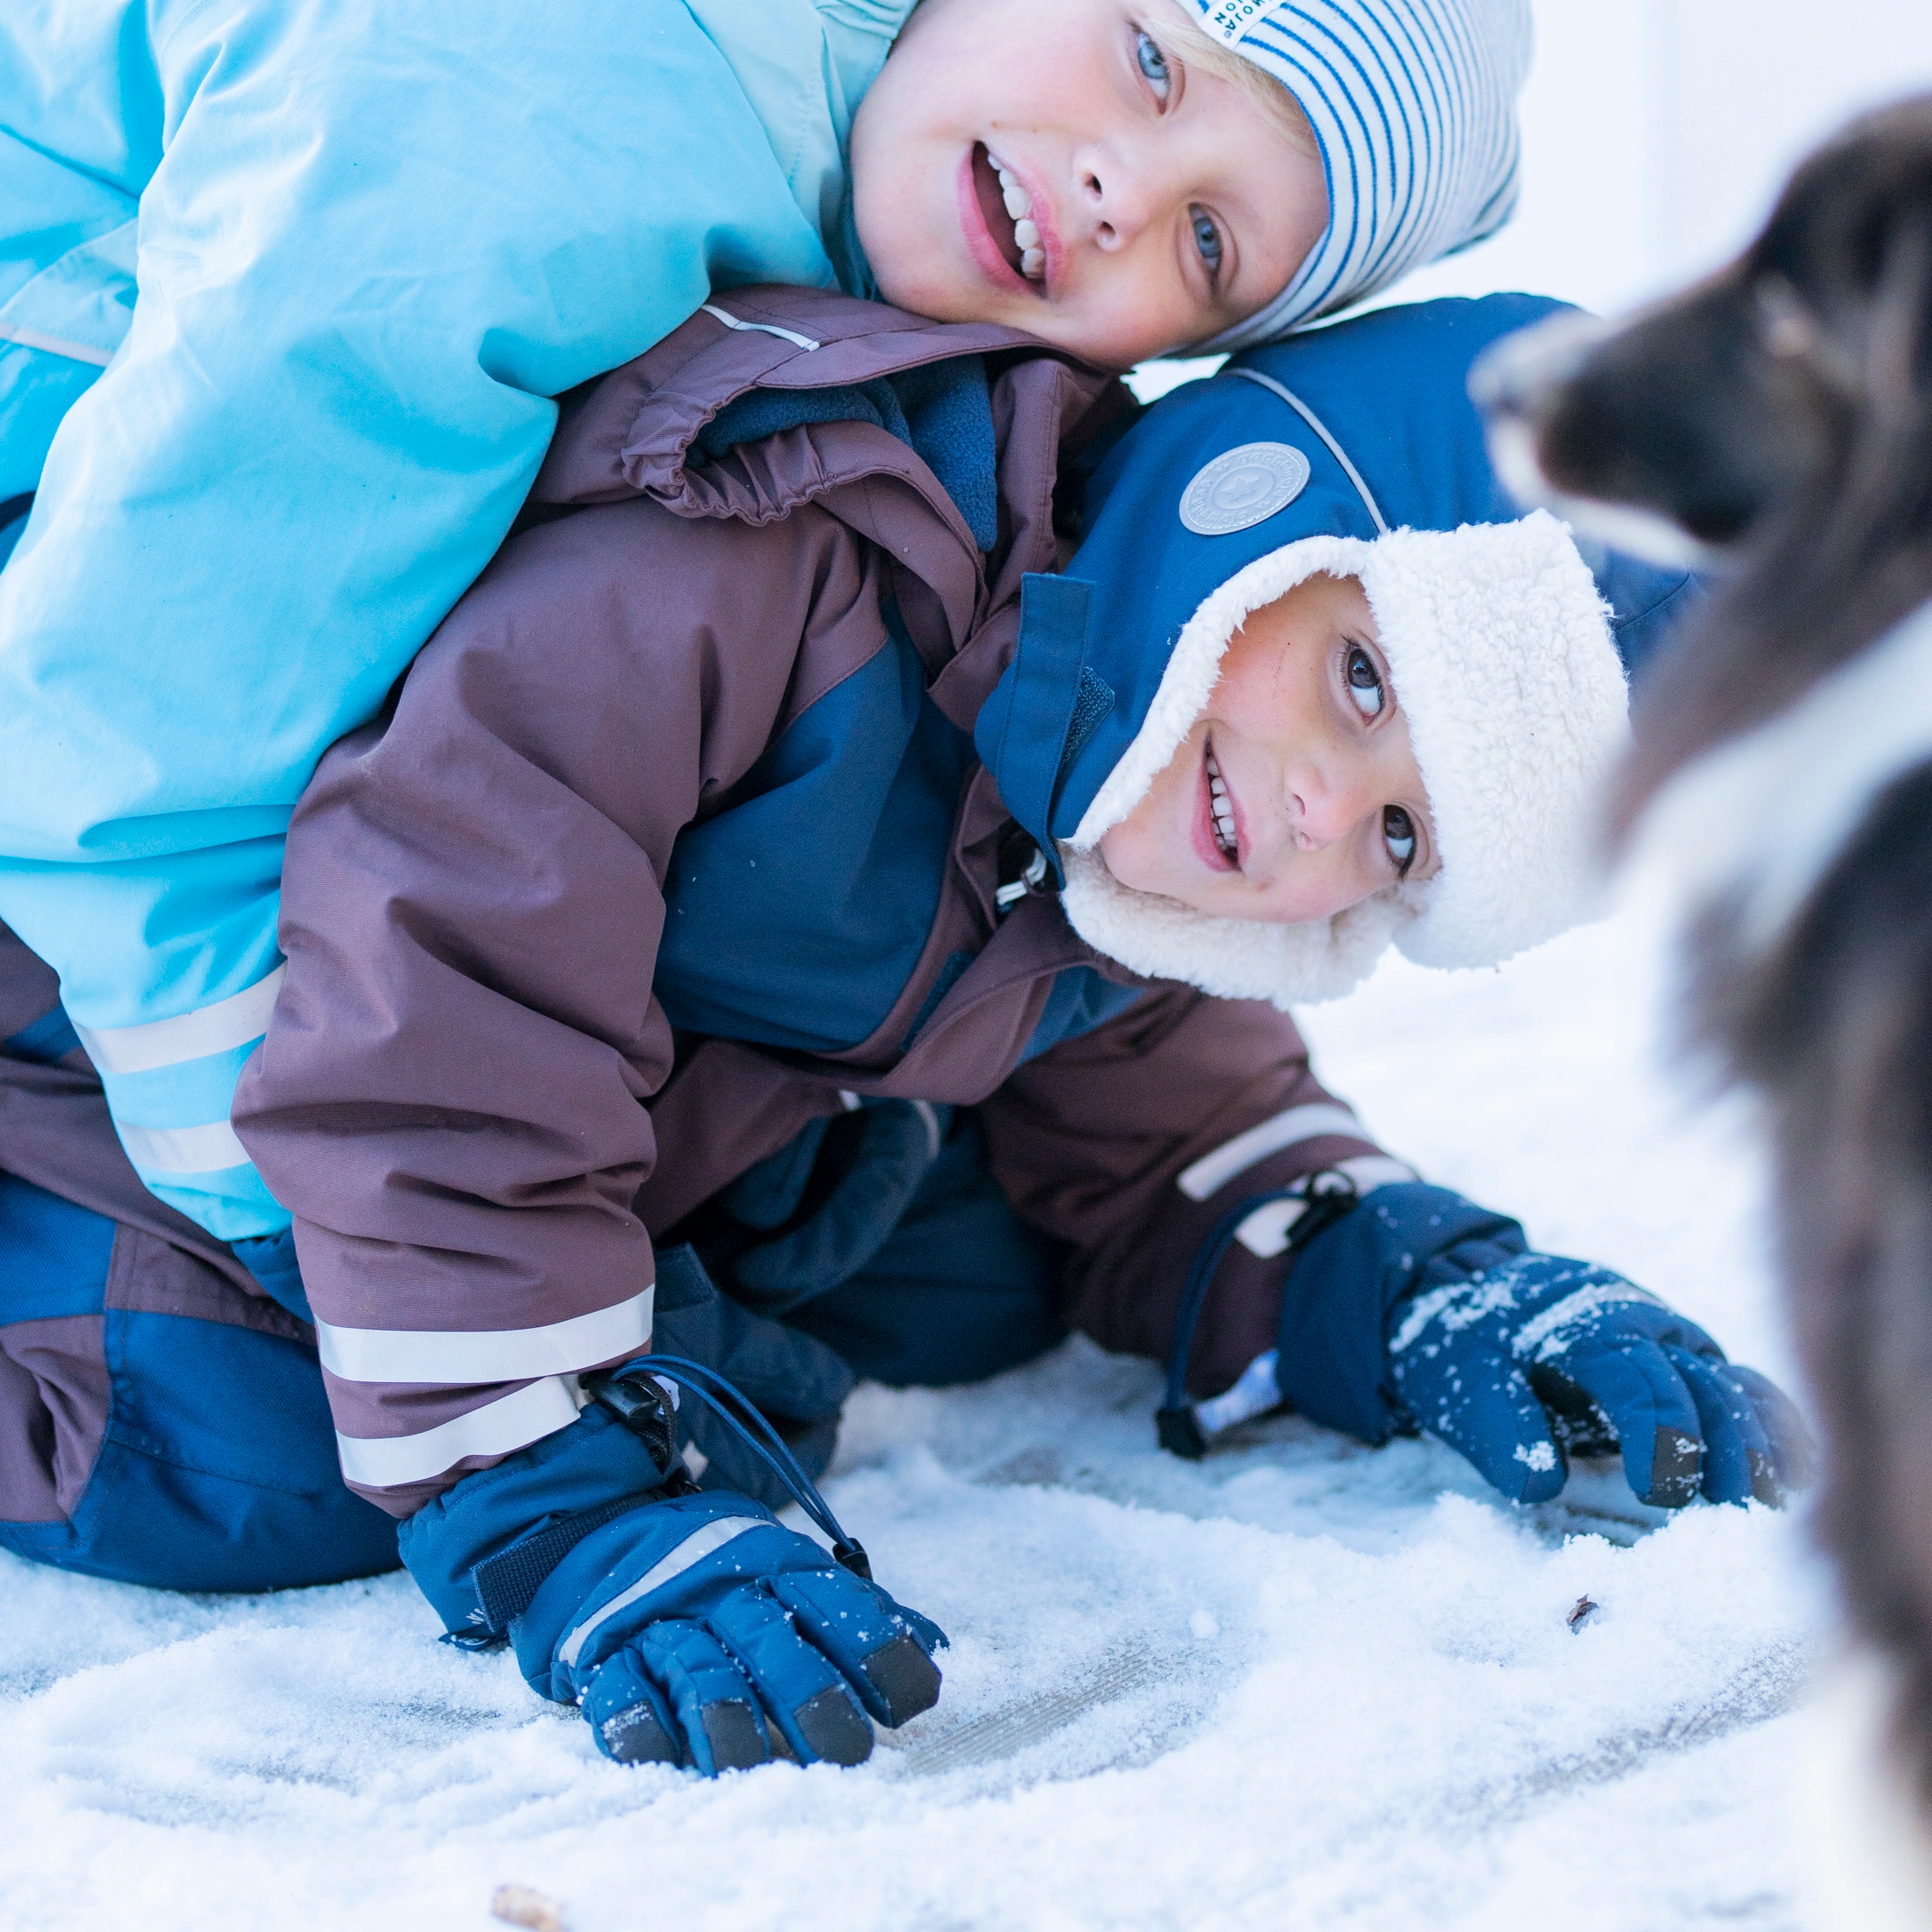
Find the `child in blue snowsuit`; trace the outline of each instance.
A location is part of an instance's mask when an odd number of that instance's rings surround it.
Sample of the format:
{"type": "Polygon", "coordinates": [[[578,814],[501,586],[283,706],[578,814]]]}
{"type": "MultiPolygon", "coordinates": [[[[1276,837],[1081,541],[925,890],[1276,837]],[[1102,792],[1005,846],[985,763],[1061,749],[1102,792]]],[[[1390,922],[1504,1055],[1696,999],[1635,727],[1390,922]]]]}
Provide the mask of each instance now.
{"type": "Polygon", "coordinates": [[[1589,793],[1622,743],[1624,676],[1688,592],[1684,580],[1578,550],[1549,517],[1517,519],[1490,471],[1464,382],[1477,351],[1554,306],[1522,297],[1387,311],[1250,354],[1126,425],[1107,383],[1015,333],[942,327],[816,290],[740,290],[571,402],[517,535],[419,657],[382,718],[329,753],[292,823],[282,927],[288,977],[235,1116],[297,1234],[221,1244],[153,1204],[115,1152],[99,1088],[37,960],[0,952],[0,1121],[16,1170],[0,1180],[0,1256],[32,1284],[0,1332],[0,1538],[30,1559],[175,1586],[256,1587],[365,1572],[401,1554],[453,1637],[512,1644],[533,1689],[580,1707],[607,1755],[718,1769],[791,1756],[848,1763],[938,1694],[936,1629],[770,1513],[825,1459],[851,1379],[966,1380],[1038,1355],[1069,1326],[1169,1365],[1161,1440],[1183,1455],[1277,1403],[1371,1441],[1427,1427],[1514,1499],[1554,1495],[1572,1450],[1618,1447],[1634,1491],[1657,1503],[1774,1501],[1803,1476],[1803,1432],[1782,1395],[1688,1321],[1610,1270],[1533,1251],[1517,1222],[1424,1182],[1316,1082],[1285,1008],[1354,984],[1389,943],[1436,966],[1492,962],[1569,923],[1581,907],[1589,793]],[[759,1453],[701,1398],[721,1368],[783,1438],[759,1453]],[[1056,444],[1093,466],[1057,479],[1078,549],[1056,574],[1056,444]]]}
{"type": "Polygon", "coordinates": [[[274,1235],[289,1222],[230,1127],[230,1097],[281,983],[274,925],[286,823],[324,746],[367,718],[500,542],[528,491],[568,391],[649,348],[715,292],[758,281],[871,292],[938,318],[1014,325],[1114,368],[1183,343],[1232,346],[1332,309],[1500,225],[1515,193],[1515,97],[1528,59],[1525,0],[1345,0],[1223,8],[1208,0],[587,0],[447,8],[417,0],[25,0],[0,16],[0,916],[54,967],[134,1166],[155,1193],[221,1239],[274,1235]]]}

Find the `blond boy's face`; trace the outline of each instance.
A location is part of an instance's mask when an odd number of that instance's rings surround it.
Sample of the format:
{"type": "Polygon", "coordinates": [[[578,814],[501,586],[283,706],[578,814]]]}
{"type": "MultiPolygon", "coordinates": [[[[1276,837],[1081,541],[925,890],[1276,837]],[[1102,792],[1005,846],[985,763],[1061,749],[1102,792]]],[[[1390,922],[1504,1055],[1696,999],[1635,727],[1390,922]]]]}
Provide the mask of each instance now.
{"type": "Polygon", "coordinates": [[[1101,838],[1100,854],[1122,885],[1172,898],[1209,915],[1286,924],[1327,918],[1400,880],[1428,878],[1439,864],[1428,801],[1370,608],[1357,579],[1317,576],[1249,616],[1228,645],[1203,716],[1133,812],[1101,838]]]}
{"type": "Polygon", "coordinates": [[[1186,63],[1173,44],[1172,0],[921,0],[858,112],[850,141],[854,207],[860,238],[886,300],[940,321],[992,321],[1021,328],[1105,366],[1124,369],[1149,355],[1205,339],[1259,310],[1284,287],[1328,224],[1326,191],[1319,160],[1288,138],[1238,86],[1186,63]]]}

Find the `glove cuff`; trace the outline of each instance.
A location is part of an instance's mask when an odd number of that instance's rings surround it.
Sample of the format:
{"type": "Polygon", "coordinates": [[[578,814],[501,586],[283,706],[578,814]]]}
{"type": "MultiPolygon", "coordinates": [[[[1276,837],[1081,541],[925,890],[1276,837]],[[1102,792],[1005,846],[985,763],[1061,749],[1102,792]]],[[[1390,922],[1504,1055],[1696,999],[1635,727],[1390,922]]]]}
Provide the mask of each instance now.
{"type": "Polygon", "coordinates": [[[486,1635],[491,1626],[473,1578],[478,1564],[537,1532],[605,1505],[657,1488],[664,1478],[648,1448],[608,1410],[593,1403],[571,1425],[512,1454],[489,1468],[466,1476],[399,1526],[398,1542],[402,1561],[452,1636],[486,1635]]]}
{"type": "Polygon", "coordinates": [[[1446,1189],[1423,1183],[1393,1182],[1379,1188],[1356,1210],[1315,1237],[1300,1253],[1284,1285],[1276,1375],[1284,1398],[1308,1419],[1376,1445],[1414,1425],[1388,1387],[1386,1339],[1393,1312],[1432,1275],[1461,1274],[1446,1252],[1469,1241],[1483,1241],[1513,1253],[1526,1245],[1521,1225],[1446,1189]]]}

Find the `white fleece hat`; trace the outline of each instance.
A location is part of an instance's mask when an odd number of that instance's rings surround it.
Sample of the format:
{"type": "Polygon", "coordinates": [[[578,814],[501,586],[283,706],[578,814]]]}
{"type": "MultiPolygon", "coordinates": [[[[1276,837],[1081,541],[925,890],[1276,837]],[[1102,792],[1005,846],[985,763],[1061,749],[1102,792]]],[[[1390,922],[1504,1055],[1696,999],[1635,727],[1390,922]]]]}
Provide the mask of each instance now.
{"type": "Polygon", "coordinates": [[[1593,576],[1562,524],[1540,510],[1514,523],[1467,525],[1454,531],[1395,530],[1374,539],[1308,537],[1256,560],[1205,600],[1183,628],[1141,727],[1063,847],[1066,916],[1087,942],[1141,974],[1183,982],[1223,998],[1268,998],[1278,1006],[1337,997],[1359,983],[1390,942],[1417,963],[1442,967],[1495,965],[1585,917],[1601,874],[1593,856],[1600,789],[1627,741],[1626,680],[1593,576]],[[1118,884],[1095,851],[1102,834],[1130,814],[1192,730],[1220,674],[1220,659],[1245,617],[1317,573],[1361,581],[1428,797],[1441,863],[1427,880],[1393,885],[1328,919],[1282,926],[1210,915],[1118,884]]]}

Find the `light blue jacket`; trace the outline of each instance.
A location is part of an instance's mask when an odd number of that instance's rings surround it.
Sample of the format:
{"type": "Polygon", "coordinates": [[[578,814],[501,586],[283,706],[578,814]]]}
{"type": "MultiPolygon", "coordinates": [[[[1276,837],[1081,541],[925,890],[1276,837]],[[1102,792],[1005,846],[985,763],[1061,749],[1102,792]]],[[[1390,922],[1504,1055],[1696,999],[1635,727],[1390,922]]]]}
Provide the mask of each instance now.
{"type": "Polygon", "coordinates": [[[0,918],[60,972],[63,1002],[100,1069],[124,1143],[149,1188],[227,1239],[286,1226],[227,1124],[235,1078],[265,1029],[280,976],[275,926],[283,827],[321,751],[369,716],[508,529],[548,443],[560,393],[648,349],[717,290],[757,280],[861,288],[866,276],[845,212],[843,140],[911,0],[17,0],[0,15],[0,918]]]}

